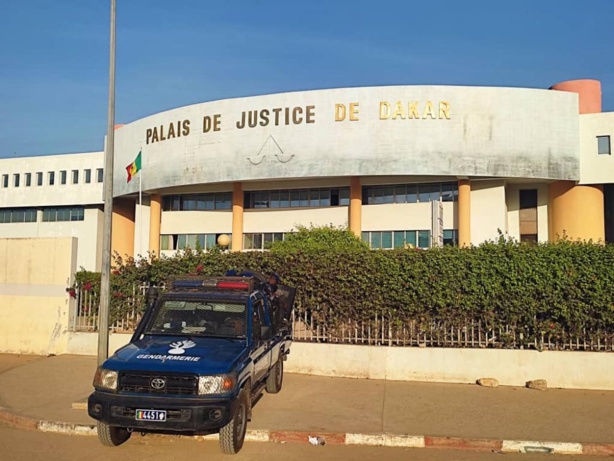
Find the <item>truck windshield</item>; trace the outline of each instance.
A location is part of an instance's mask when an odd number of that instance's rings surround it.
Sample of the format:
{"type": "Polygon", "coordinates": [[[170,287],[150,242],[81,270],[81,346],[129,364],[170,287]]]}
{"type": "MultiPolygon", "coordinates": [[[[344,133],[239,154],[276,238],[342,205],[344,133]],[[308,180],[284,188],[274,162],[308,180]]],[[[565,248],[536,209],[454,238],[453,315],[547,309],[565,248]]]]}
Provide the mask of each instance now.
{"type": "Polygon", "coordinates": [[[167,335],[180,334],[216,337],[246,337],[246,304],[221,301],[169,300],[162,300],[158,306],[144,334],[163,334],[167,335]]]}

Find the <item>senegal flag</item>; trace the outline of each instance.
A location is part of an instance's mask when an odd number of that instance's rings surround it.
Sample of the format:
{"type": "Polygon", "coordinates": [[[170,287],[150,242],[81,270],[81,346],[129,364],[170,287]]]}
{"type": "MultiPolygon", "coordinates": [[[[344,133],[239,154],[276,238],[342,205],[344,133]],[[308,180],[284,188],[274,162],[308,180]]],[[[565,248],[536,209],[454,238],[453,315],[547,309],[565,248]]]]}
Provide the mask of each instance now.
{"type": "Polygon", "coordinates": [[[133,176],[137,174],[141,169],[141,152],[139,152],[136,158],[133,163],[132,163],[126,167],[127,175],[127,182],[130,182],[133,176]]]}

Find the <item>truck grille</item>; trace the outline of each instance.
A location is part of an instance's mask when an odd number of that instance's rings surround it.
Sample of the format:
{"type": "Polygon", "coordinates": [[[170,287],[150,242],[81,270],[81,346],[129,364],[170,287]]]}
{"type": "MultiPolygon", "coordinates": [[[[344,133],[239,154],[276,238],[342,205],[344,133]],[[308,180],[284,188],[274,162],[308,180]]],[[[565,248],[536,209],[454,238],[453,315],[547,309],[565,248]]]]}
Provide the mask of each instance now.
{"type": "Polygon", "coordinates": [[[121,372],[119,379],[119,388],[120,392],[140,393],[166,395],[198,395],[198,378],[196,375],[184,374],[166,374],[139,372],[121,372]]]}

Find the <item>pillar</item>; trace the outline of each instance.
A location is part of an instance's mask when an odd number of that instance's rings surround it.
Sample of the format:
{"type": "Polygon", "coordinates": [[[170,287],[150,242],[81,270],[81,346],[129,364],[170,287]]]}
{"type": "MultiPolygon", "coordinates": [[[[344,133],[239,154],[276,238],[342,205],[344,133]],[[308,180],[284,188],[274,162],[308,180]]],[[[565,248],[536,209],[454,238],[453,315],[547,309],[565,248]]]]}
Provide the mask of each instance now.
{"type": "Polygon", "coordinates": [[[604,200],[603,185],[577,185],[572,181],[557,181],[550,184],[549,189],[549,237],[550,242],[563,237],[564,232],[571,240],[586,240],[601,241],[605,240],[604,200]]]}
{"type": "Polygon", "coordinates": [[[235,182],[233,185],[232,210],[232,232],[231,251],[241,251],[243,248],[243,224],[244,202],[244,196],[241,182],[235,182]]]}
{"type": "MultiPolygon", "coordinates": [[[[112,222],[111,251],[114,256],[116,251],[124,260],[127,257],[134,257],[135,223],[135,201],[127,199],[115,199],[113,203],[112,222]]],[[[114,264],[112,259],[111,264],[114,264]]]]}
{"type": "Polygon", "coordinates": [[[471,185],[469,179],[460,179],[458,182],[458,232],[459,246],[464,247],[471,246],[471,185]]]}
{"type": "Polygon", "coordinates": [[[360,177],[351,177],[350,182],[350,201],[348,222],[349,224],[349,230],[359,238],[361,238],[362,226],[362,217],[361,213],[362,209],[362,189],[360,177]]]}
{"type": "Polygon", "coordinates": [[[597,113],[601,113],[602,98],[601,85],[598,80],[586,79],[580,79],[561,82],[549,87],[553,90],[572,92],[579,94],[579,114],[597,113]]]}
{"type": "Polygon", "coordinates": [[[160,239],[162,198],[159,194],[150,195],[150,214],[149,237],[149,252],[158,256],[160,256],[160,239]]]}

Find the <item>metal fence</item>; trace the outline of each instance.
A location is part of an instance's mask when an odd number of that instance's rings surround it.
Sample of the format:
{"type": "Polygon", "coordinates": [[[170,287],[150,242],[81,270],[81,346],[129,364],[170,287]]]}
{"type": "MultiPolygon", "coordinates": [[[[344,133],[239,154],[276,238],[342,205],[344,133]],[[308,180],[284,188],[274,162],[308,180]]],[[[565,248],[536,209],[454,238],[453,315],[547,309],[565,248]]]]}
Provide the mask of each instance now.
{"type": "MultiPolygon", "coordinates": [[[[529,336],[522,327],[510,325],[488,325],[481,321],[473,319],[457,321],[453,326],[441,321],[410,320],[402,322],[398,320],[376,315],[373,319],[365,321],[348,320],[332,326],[318,323],[315,317],[307,311],[299,309],[292,312],[293,340],[301,342],[307,342],[402,347],[500,348],[515,349],[586,351],[614,351],[614,332],[584,332],[578,335],[560,335],[543,332],[529,336]]],[[[116,311],[112,310],[110,317],[110,332],[132,332],[141,318],[144,306],[144,295],[147,289],[146,285],[134,287],[132,295],[121,300],[121,308],[116,311]],[[138,291],[142,296],[136,296],[138,291]]],[[[77,308],[72,320],[72,331],[98,331],[98,321],[99,299],[90,292],[80,288],[75,293],[77,308]]]]}

